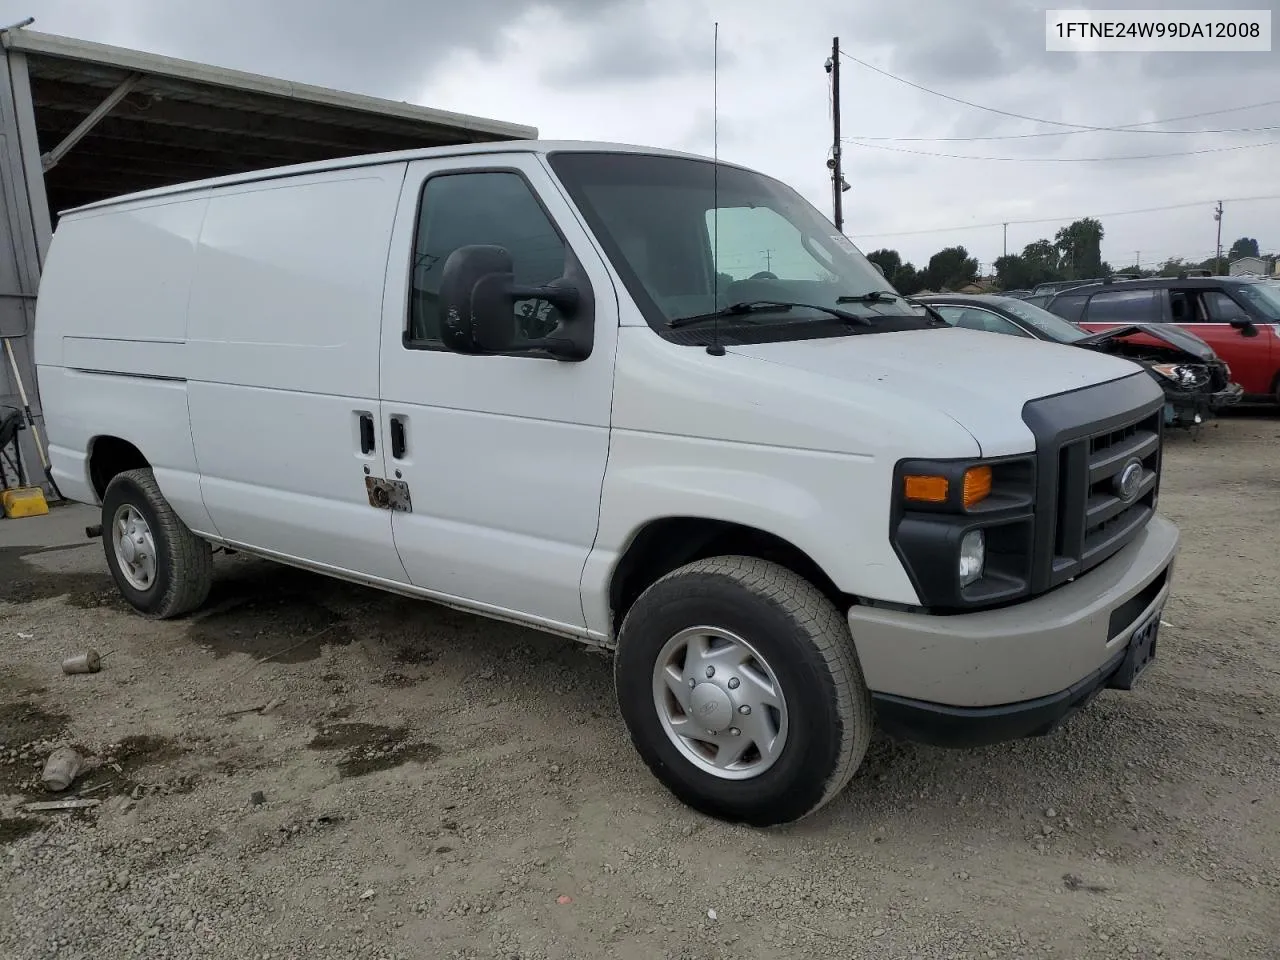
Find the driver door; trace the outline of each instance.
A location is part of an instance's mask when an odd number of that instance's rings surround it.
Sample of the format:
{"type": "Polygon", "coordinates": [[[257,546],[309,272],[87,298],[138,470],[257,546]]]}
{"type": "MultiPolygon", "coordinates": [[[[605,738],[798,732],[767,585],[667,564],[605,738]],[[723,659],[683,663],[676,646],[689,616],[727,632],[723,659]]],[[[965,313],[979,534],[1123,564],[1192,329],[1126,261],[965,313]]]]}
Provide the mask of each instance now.
{"type": "MultiPolygon", "coordinates": [[[[389,443],[387,479],[403,483],[409,498],[408,509],[391,512],[393,539],[411,583],[438,597],[556,629],[579,632],[586,626],[580,595],[581,573],[595,538],[608,445],[618,318],[617,298],[606,266],[539,158],[529,152],[421,160],[409,163],[400,199],[384,296],[380,383],[382,413],[389,443]],[[440,280],[451,252],[473,243],[499,245],[511,254],[517,284],[543,285],[562,276],[570,253],[582,264],[594,298],[594,338],[590,356],[575,362],[525,355],[477,355],[452,352],[441,339],[440,280]]],[[[556,320],[552,306],[537,300],[515,305],[516,320],[531,337],[556,320]]]]}
{"type": "Polygon", "coordinates": [[[1194,323],[1186,324],[1187,328],[1205,340],[1231,368],[1232,378],[1249,394],[1268,394],[1273,392],[1274,372],[1278,361],[1275,325],[1250,318],[1247,311],[1223,290],[1205,290],[1200,292],[1200,306],[1194,323]],[[1245,322],[1252,323],[1252,330],[1242,326],[1245,322]]]}

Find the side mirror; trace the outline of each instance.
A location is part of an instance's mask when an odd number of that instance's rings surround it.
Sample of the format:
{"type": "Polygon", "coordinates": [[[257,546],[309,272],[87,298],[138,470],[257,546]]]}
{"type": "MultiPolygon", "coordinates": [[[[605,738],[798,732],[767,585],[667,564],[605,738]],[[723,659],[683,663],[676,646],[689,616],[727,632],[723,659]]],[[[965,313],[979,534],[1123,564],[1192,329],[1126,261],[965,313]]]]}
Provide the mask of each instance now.
{"type": "MultiPolygon", "coordinates": [[[[566,275],[544,286],[521,286],[514,282],[512,257],[504,247],[489,245],[471,245],[458,248],[447,258],[441,275],[440,298],[442,339],[448,348],[462,353],[485,354],[517,352],[548,355],[557,359],[579,361],[590,356],[593,338],[593,305],[585,276],[580,281],[566,275]],[[540,299],[558,310],[564,319],[548,335],[530,340],[517,330],[516,302],[540,299]]],[[[570,274],[578,271],[575,260],[570,274]]]]}
{"type": "Polygon", "coordinates": [[[1241,335],[1245,337],[1255,337],[1259,334],[1255,325],[1251,320],[1242,317],[1228,321],[1231,327],[1240,331],[1241,335]]]}
{"type": "Polygon", "coordinates": [[[885,272],[883,268],[879,263],[874,261],[870,261],[875,268],[880,274],[883,278],[886,276],[885,272]]]}

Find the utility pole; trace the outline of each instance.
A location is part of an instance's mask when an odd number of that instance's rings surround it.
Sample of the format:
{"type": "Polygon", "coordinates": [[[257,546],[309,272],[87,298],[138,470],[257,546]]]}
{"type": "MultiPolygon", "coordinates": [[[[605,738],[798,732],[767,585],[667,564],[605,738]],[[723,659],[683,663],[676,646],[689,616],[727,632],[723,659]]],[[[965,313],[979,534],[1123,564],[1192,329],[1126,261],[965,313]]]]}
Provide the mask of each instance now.
{"type": "Polygon", "coordinates": [[[1007,230],[1008,224],[1006,221],[1003,225],[1003,255],[1007,257],[1008,256],[1007,241],[1007,230]]]}
{"type": "Polygon", "coordinates": [[[843,235],[843,212],[842,195],[846,186],[842,172],[840,89],[840,61],[839,38],[834,36],[831,56],[825,67],[831,78],[832,91],[831,95],[833,136],[832,157],[827,163],[831,170],[833,197],[834,223],[838,231],[843,235]]]}
{"type": "Polygon", "coordinates": [[[1217,269],[1218,276],[1222,274],[1222,254],[1221,233],[1222,225],[1223,205],[1221,200],[1219,200],[1214,215],[1217,222],[1217,236],[1215,264],[1217,269]]]}
{"type": "Polygon", "coordinates": [[[771,265],[772,249],[767,247],[762,253],[766,260],[766,270],[771,272],[771,265]]]}

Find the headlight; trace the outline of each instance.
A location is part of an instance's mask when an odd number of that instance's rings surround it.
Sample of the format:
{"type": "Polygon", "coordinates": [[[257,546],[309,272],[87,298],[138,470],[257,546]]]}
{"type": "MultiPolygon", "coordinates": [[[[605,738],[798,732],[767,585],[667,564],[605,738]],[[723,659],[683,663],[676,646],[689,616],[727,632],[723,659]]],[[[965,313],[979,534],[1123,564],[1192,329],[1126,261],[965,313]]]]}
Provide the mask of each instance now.
{"type": "Polygon", "coordinates": [[[1209,380],[1206,367],[1186,364],[1152,364],[1151,370],[1174,382],[1183,387],[1189,388],[1198,387],[1209,380]]]}
{"type": "Polygon", "coordinates": [[[985,533],[979,529],[970,531],[963,536],[960,547],[959,558],[959,575],[961,586],[967,586],[982,577],[985,569],[985,533]]]}
{"type": "Polygon", "coordinates": [[[895,465],[889,538],[916,590],[921,606],[940,611],[979,610],[1029,593],[1032,569],[1037,471],[1033,454],[980,460],[968,459],[927,460],[906,458],[895,465]]]}

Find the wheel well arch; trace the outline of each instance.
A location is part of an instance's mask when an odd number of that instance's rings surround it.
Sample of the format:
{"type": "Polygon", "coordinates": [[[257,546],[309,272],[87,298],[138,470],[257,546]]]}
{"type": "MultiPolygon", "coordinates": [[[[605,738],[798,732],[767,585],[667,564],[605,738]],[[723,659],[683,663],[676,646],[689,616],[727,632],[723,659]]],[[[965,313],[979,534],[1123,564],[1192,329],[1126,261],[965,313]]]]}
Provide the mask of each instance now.
{"type": "Polygon", "coordinates": [[[757,528],[732,522],[695,517],[667,517],[649,521],[633,537],[615,567],[609,585],[609,605],[613,634],[617,635],[627,611],[644,590],[666,574],[689,563],[715,556],[742,555],[777,563],[809,581],[843,611],[854,599],[840,590],[820,566],[805,552],[784,538],[757,528]]]}
{"type": "Polygon", "coordinates": [[[107,486],[116,475],[125,471],[150,467],[150,463],[138,448],[130,442],[119,437],[108,435],[102,435],[94,438],[90,443],[88,461],[89,477],[94,490],[100,500],[104,496],[107,486]]]}

